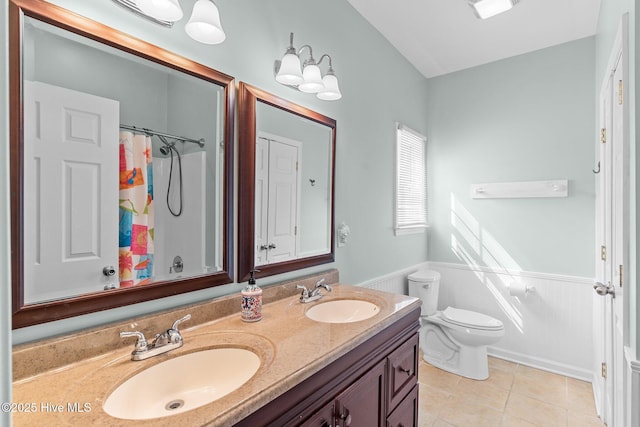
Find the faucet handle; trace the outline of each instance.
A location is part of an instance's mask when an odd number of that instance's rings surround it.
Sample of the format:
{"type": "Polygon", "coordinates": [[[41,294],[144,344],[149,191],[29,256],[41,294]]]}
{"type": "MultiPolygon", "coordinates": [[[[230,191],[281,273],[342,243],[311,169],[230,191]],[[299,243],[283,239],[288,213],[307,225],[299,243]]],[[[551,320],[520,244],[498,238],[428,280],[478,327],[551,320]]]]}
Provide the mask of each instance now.
{"type": "Polygon", "coordinates": [[[190,319],[191,319],[191,314],[188,314],[183,317],[175,321],[172,326],[171,329],[178,331],[178,328],[179,324],[180,324],[190,319]]]}
{"type": "Polygon", "coordinates": [[[123,331],[119,333],[121,338],[130,337],[138,337],[135,345],[135,351],[146,351],[148,347],[146,339],[143,333],[136,331],[123,331]]]}
{"type": "Polygon", "coordinates": [[[302,296],[306,298],[309,294],[309,290],[303,285],[296,285],[296,288],[302,290],[302,296]]]}

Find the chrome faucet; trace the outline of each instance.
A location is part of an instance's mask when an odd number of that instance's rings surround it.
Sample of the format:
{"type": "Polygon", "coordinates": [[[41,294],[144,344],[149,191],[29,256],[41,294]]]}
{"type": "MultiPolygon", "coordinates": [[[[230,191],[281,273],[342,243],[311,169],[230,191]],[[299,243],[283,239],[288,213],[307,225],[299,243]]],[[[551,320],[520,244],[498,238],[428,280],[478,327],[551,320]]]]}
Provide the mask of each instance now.
{"type": "Polygon", "coordinates": [[[134,349],[131,354],[131,360],[137,361],[144,360],[157,355],[162,354],[182,346],[183,344],[183,339],[178,327],[180,323],[191,319],[191,315],[187,314],[183,318],[176,320],[168,330],[161,334],[157,334],[155,338],[149,346],[143,333],[136,331],[131,332],[127,331],[120,332],[120,338],[131,337],[138,337],[134,349]]]}
{"type": "Polygon", "coordinates": [[[325,279],[323,278],[317,282],[312,290],[307,289],[304,285],[297,285],[296,288],[302,290],[300,298],[300,303],[306,303],[314,301],[320,299],[323,295],[320,291],[321,288],[324,288],[331,293],[332,287],[325,283],[325,279]]]}

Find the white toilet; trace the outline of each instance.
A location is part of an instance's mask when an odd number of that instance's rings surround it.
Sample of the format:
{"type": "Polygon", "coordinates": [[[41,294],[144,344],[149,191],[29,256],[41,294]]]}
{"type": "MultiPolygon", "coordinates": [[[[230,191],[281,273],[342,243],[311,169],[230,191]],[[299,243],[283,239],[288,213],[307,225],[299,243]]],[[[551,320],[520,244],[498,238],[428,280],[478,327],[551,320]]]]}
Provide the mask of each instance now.
{"type": "Polygon", "coordinates": [[[409,282],[409,295],[422,299],[420,339],[420,347],[423,352],[425,361],[441,369],[469,378],[477,380],[483,380],[489,377],[486,346],[498,341],[505,333],[504,326],[501,321],[481,313],[449,307],[442,311],[437,311],[440,275],[437,271],[429,270],[421,270],[408,276],[409,282]]]}

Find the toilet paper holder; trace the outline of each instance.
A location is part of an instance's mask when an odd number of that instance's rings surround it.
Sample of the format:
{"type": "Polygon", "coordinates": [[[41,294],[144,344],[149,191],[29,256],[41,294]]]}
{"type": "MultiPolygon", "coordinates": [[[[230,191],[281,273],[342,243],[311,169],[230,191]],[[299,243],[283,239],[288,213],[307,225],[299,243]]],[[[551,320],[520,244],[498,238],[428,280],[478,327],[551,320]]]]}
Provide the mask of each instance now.
{"type": "Polygon", "coordinates": [[[508,289],[509,295],[516,297],[526,297],[530,293],[534,293],[536,290],[534,286],[533,286],[518,282],[513,282],[508,285],[508,289]]]}

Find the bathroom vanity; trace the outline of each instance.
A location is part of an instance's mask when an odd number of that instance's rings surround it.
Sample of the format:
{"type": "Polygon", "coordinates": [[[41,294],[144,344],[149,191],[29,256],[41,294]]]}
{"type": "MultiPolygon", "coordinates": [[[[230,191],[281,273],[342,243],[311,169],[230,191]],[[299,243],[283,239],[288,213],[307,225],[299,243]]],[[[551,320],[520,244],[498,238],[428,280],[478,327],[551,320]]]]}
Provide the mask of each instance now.
{"type": "MultiPolygon", "coordinates": [[[[240,294],[223,297],[211,302],[178,309],[102,328],[14,348],[13,404],[31,411],[13,411],[14,425],[135,425],[286,426],[387,426],[417,426],[418,399],[417,376],[420,301],[414,298],[351,286],[337,284],[337,272],[333,270],[322,274],[266,288],[264,295],[263,319],[252,324],[240,321],[240,294]],[[255,374],[237,388],[216,399],[189,410],[173,409],[172,386],[168,387],[166,402],[160,398],[162,408],[150,419],[130,419],[137,405],[115,409],[124,411],[117,417],[105,412],[105,402],[121,384],[160,364],[180,360],[186,355],[216,349],[248,350],[258,357],[260,365],[255,374]],[[132,341],[118,337],[121,330],[138,330],[151,337],[187,314],[193,318],[181,325],[185,345],[167,353],[140,361],[131,361],[132,341]],[[312,307],[341,300],[370,302],[377,307],[370,317],[347,323],[330,323],[310,319],[306,314],[312,307]],[[334,288],[319,300],[308,304],[300,304],[298,284],[312,285],[322,277],[334,288]],[[46,408],[63,408],[57,412],[46,408]]],[[[168,371],[130,395],[132,402],[144,395],[157,392],[175,376],[188,382],[192,376],[168,371]]],[[[221,376],[238,367],[233,359],[194,369],[196,379],[214,371],[221,376]]]]}

